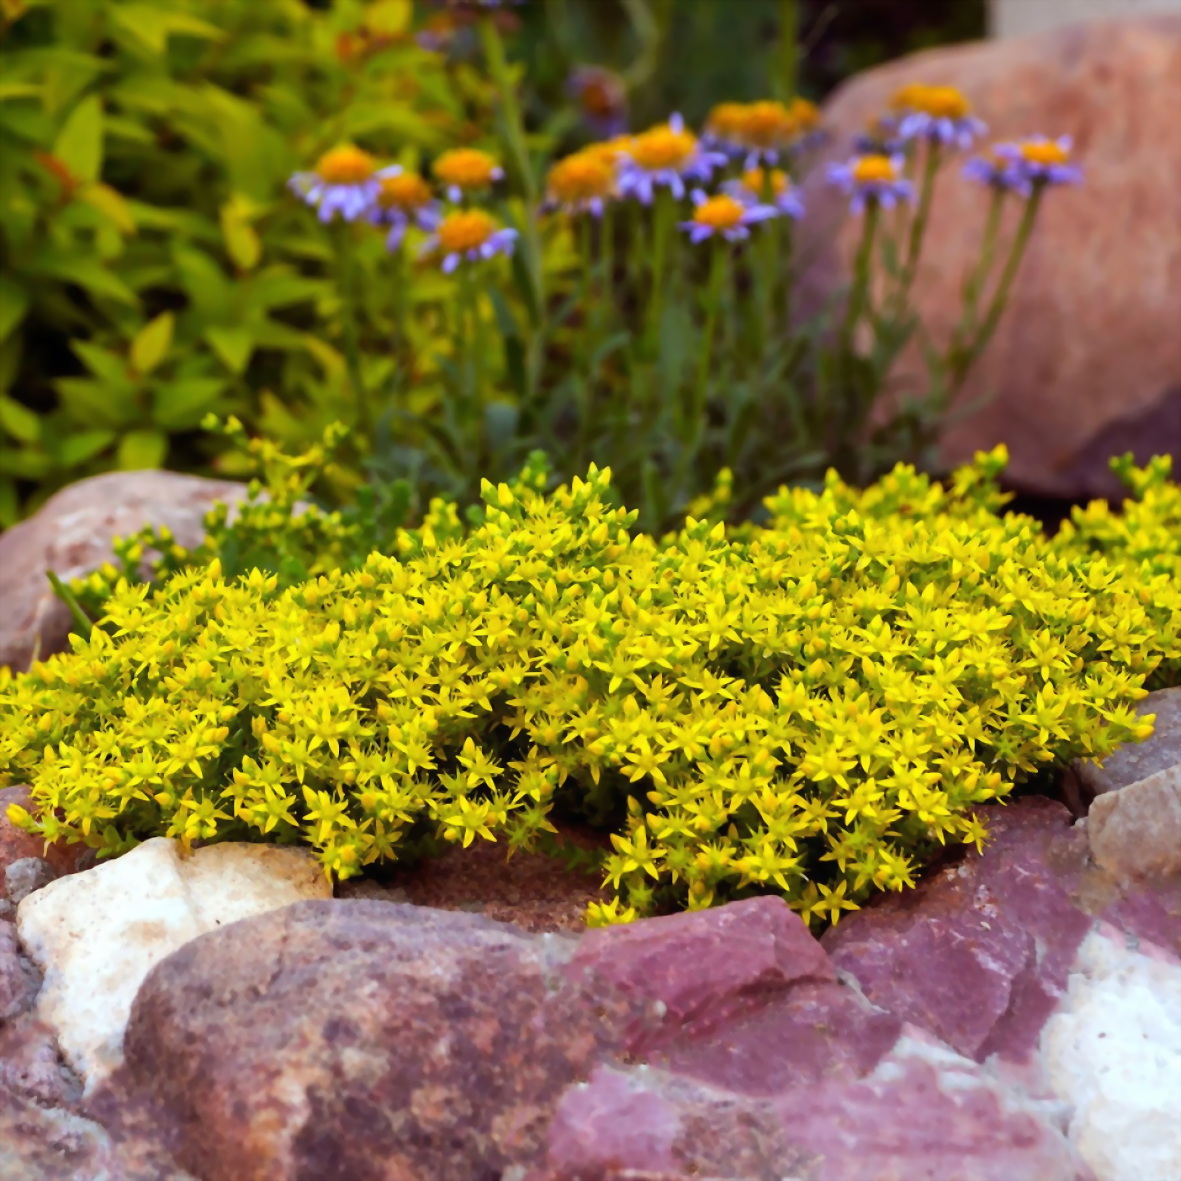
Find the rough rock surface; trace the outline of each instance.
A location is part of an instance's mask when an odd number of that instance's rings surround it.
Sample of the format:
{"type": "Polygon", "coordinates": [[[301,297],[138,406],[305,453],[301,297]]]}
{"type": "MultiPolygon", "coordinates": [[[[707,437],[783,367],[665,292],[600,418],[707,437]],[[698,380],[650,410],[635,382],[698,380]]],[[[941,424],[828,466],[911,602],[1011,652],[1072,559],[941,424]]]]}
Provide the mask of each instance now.
{"type": "Polygon", "coordinates": [[[1096,797],[1087,817],[1087,830],[1093,855],[1099,865],[1120,879],[1128,881],[1181,878],[1181,762],[1122,789],[1096,797]]]}
{"type": "Polygon", "coordinates": [[[1153,735],[1142,743],[1129,743],[1119,748],[1101,762],[1079,760],[1074,766],[1077,776],[1092,797],[1120,789],[1181,764],[1181,686],[1152,692],[1137,704],[1136,709],[1140,715],[1151,714],[1155,718],[1153,735]]]}
{"type": "Polygon", "coordinates": [[[1055,1093],[1072,1104],[1070,1136],[1100,1177],[1134,1181],[1154,1181],[1181,1176],[1181,961],[1105,925],[1089,934],[1080,949],[1063,1003],[1047,1024],[1043,1037],[1046,1064],[1055,1093]]]}
{"type": "MultiPolygon", "coordinates": [[[[1123,490],[1107,469],[1107,457],[1131,449],[1142,460],[1155,453],[1181,454],[1181,264],[1181,126],[1172,113],[1181,108],[1181,16],[1161,15],[1081,24],[1023,38],[928,50],[857,75],[838,90],[824,110],[832,146],[808,179],[800,256],[813,258],[801,304],[815,306],[846,284],[858,225],[823,182],[827,162],[848,155],[851,140],[906,81],[956,85],[966,92],[996,141],[1036,134],[1073,136],[1086,183],[1049,194],[1004,318],[963,393],[963,405],[997,394],[961,421],[949,423],[942,440],[942,458],[951,465],[1003,440],[1011,452],[1010,480],[1024,492],[1063,497],[1120,496],[1123,490]]],[[[962,279],[977,258],[988,198],[982,188],[958,176],[953,165],[940,181],[915,291],[916,304],[935,341],[945,341],[959,314],[962,279]]],[[[923,364],[916,350],[898,372],[925,388],[923,364]]]]}
{"type": "Polygon", "coordinates": [[[24,670],[35,656],[43,658],[64,648],[70,625],[68,609],[55,596],[45,574],[54,571],[64,581],[87,574],[113,558],[112,539],[129,535],[148,524],[168,527],[181,545],[196,546],[204,535],[203,517],[218,500],[235,504],[246,497],[246,485],[161,471],[110,472],[81,481],[58,492],[32,517],[0,534],[0,600],[5,606],[0,618],[0,664],[24,670]]]}
{"type": "Polygon", "coordinates": [[[1030,1096],[1057,1101],[1073,1145],[1101,1181],[1161,1181],[1181,1175],[1181,1157],[1176,1136],[1161,1134],[1150,1145],[1119,1130],[1173,1124],[1181,1103],[1181,1043],[1176,998],[1181,976],[1181,880],[1155,887],[1118,880],[1092,864],[1083,826],[1072,827],[1065,807],[1034,796],[986,813],[993,837],[982,856],[972,852],[903,895],[892,895],[848,917],[822,939],[837,969],[854,978],[868,999],[938,1036],[965,1055],[985,1064],[995,1077],[1017,1080],[1030,1096]]]}
{"type": "Polygon", "coordinates": [[[204,935],[154,967],[139,991],[127,1029],[125,1064],[94,1094],[87,1109],[114,1133],[154,1127],[179,1164],[207,1181],[339,1175],[366,1179],[514,1177],[522,1181],[568,1181],[626,1177],[686,1181],[692,1177],[760,1181],[959,1176],[972,1181],[1071,1181],[1088,1175],[1047,1107],[837,982],[823,951],[779,899],[767,898],[571,937],[529,935],[478,916],[365,900],[302,903],[204,935]]]}
{"type": "Polygon", "coordinates": [[[17,925],[24,946],[46,975],[38,1003],[38,1016],[55,1029],[65,1058],[91,1087],[121,1061],[123,1033],[130,1007],[141,982],[151,966],[207,930],[302,899],[328,896],[330,889],[312,856],[306,850],[247,844],[217,844],[182,859],[177,842],[156,837],[116,860],[52,883],[25,899],[17,909],[17,925]]]}

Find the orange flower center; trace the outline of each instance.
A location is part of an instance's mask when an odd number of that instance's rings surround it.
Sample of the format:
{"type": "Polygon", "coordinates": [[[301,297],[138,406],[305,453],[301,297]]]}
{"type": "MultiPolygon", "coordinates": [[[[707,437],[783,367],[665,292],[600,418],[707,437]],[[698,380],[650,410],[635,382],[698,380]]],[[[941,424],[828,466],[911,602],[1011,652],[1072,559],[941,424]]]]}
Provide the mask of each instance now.
{"type": "Polygon", "coordinates": [[[352,145],[343,145],[330,150],[321,157],[314,168],[315,173],[324,181],[331,184],[359,184],[371,178],[377,167],[375,159],[368,153],[352,145]]]}
{"type": "Polygon", "coordinates": [[[718,195],[708,199],[696,209],[693,220],[699,224],[715,230],[725,230],[741,225],[745,210],[743,205],[729,195],[718,195]]]}
{"type": "Polygon", "coordinates": [[[910,84],[900,89],[895,95],[892,104],[894,108],[915,110],[938,118],[961,119],[968,115],[970,106],[965,96],[959,89],[949,86],[929,86],[921,84],[910,84]]]}
{"type": "Polygon", "coordinates": [[[560,161],[550,169],[547,180],[547,187],[551,197],[562,202],[572,202],[610,196],[614,190],[614,175],[611,163],[602,152],[578,152],[560,161]]]}
{"type": "MultiPolygon", "coordinates": [[[[761,197],[767,193],[768,173],[762,168],[754,168],[743,173],[742,182],[746,188],[761,197]]],[[[789,187],[789,183],[786,173],[782,170],[777,169],[771,171],[769,175],[770,191],[771,195],[777,197],[783,195],[789,187]]]]}
{"type": "Polygon", "coordinates": [[[896,180],[898,176],[897,170],[893,162],[889,157],[878,154],[871,154],[859,158],[853,168],[853,178],[857,183],[890,182],[896,180]]]}
{"type": "Polygon", "coordinates": [[[623,135],[609,140],[591,144],[581,150],[577,155],[586,158],[594,158],[611,165],[622,155],[630,151],[633,141],[631,136],[623,135]]]}
{"type": "Polygon", "coordinates": [[[496,231],[497,227],[493,218],[481,210],[469,210],[452,213],[442,222],[438,230],[439,243],[445,253],[449,254],[466,252],[484,245],[496,231]]]}
{"type": "Polygon", "coordinates": [[[628,150],[635,163],[646,170],[679,169],[687,165],[696,148],[697,138],[688,131],[677,132],[667,125],[661,125],[634,137],[628,150]]]}
{"type": "Polygon", "coordinates": [[[415,211],[430,202],[432,194],[429,187],[422,177],[414,173],[402,174],[383,178],[378,199],[380,204],[387,208],[394,208],[407,212],[415,211]]]}
{"type": "Polygon", "coordinates": [[[1067,163],[1069,159],[1069,153],[1057,143],[1052,141],[1044,142],[1030,142],[1021,145],[1021,156],[1030,163],[1045,166],[1060,165],[1067,163]]]}
{"type": "Polygon", "coordinates": [[[819,108],[813,103],[805,99],[797,97],[793,101],[790,108],[790,114],[797,127],[804,129],[811,129],[818,125],[821,117],[819,108]]]}
{"type": "Polygon", "coordinates": [[[712,134],[725,138],[734,138],[740,133],[746,113],[746,105],[734,102],[725,102],[714,107],[709,115],[706,126],[712,134]]]}
{"type": "Polygon", "coordinates": [[[740,121],[738,132],[740,138],[747,144],[757,147],[772,147],[790,138],[796,129],[792,115],[782,103],[775,101],[759,101],[746,106],[740,121]]]}
{"type": "Polygon", "coordinates": [[[487,188],[493,183],[498,166],[494,158],[481,150],[463,148],[445,152],[436,160],[433,169],[434,175],[446,185],[454,185],[464,190],[487,188]]]}

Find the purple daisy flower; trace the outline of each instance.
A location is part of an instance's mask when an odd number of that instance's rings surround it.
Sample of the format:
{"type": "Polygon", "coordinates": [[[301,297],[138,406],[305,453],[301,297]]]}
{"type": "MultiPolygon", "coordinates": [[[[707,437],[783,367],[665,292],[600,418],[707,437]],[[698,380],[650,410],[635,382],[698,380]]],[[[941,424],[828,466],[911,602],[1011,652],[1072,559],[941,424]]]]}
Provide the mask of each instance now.
{"type": "Polygon", "coordinates": [[[498,228],[494,219],[481,209],[466,209],[450,213],[439,222],[433,234],[422,247],[422,256],[442,256],[441,268],[444,273],[451,274],[465,261],[474,262],[488,260],[499,254],[512,256],[518,232],[510,228],[498,228]]]}
{"type": "Polygon", "coordinates": [[[895,96],[893,104],[898,113],[896,120],[897,131],[903,142],[921,138],[946,146],[954,146],[964,149],[970,148],[975,140],[987,131],[985,124],[971,114],[968,100],[959,89],[949,86],[929,86],[922,84],[912,84],[902,88],[895,96]]]}
{"type": "Polygon", "coordinates": [[[389,226],[386,242],[387,249],[392,252],[399,248],[410,225],[429,232],[437,228],[441,219],[441,206],[433,197],[427,182],[418,173],[408,173],[396,165],[383,177],[377,199],[368,212],[369,219],[376,225],[389,226]]]}
{"type": "Polygon", "coordinates": [[[728,181],[722,186],[724,192],[747,204],[770,204],[782,215],[796,220],[804,215],[804,206],[798,190],[791,182],[784,170],[773,170],[768,174],[762,169],[752,169],[745,172],[740,179],[728,181]],[[767,190],[768,180],[770,184],[770,196],[768,201],[767,190]]]}
{"type": "Polygon", "coordinates": [[[1045,187],[1082,183],[1082,169],[1070,163],[1073,140],[1067,135],[1054,140],[1042,135],[1015,142],[995,145],[993,152],[997,158],[1006,162],[1008,170],[1012,175],[1011,187],[1027,196],[1035,186],[1045,187]]]}
{"type": "Polygon", "coordinates": [[[774,206],[743,201],[728,194],[709,196],[697,189],[691,196],[696,209],[693,218],[689,221],[680,223],[680,227],[688,232],[691,242],[697,244],[719,235],[732,243],[749,237],[751,225],[780,216],[780,210],[774,206]]]}
{"type": "Polygon", "coordinates": [[[318,218],[328,224],[339,214],[344,221],[350,222],[368,214],[378,200],[383,179],[400,171],[396,166],[378,168],[374,159],[370,154],[351,145],[342,145],[324,154],[311,171],[295,173],[288,182],[289,188],[318,211],[318,218]]]}
{"type": "Polygon", "coordinates": [[[678,200],[685,195],[685,180],[708,181],[715,168],[723,167],[729,162],[725,154],[704,148],[693,133],[685,129],[683,120],[679,114],[673,114],[667,124],[656,126],[632,138],[620,157],[619,191],[622,196],[634,196],[645,204],[651,203],[656,187],[667,187],[678,200]]]}
{"type": "Polygon", "coordinates": [[[869,201],[875,201],[885,208],[891,208],[900,200],[910,201],[913,197],[913,185],[900,174],[904,163],[903,157],[872,154],[853,158],[844,164],[831,164],[827,176],[828,181],[852,198],[851,209],[858,214],[869,201]]]}

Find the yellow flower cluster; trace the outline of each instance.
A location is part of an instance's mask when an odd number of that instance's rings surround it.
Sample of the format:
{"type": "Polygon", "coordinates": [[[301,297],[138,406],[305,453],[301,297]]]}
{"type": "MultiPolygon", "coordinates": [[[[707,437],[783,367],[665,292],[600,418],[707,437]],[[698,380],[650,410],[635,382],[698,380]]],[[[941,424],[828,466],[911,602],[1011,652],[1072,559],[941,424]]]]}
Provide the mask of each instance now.
{"type": "Polygon", "coordinates": [[[1151,731],[1133,708],[1157,665],[1181,658],[1181,588],[1172,575],[1047,541],[1030,518],[996,515],[1000,451],[957,473],[947,490],[904,467],[862,492],[831,478],[821,491],[785,490],[768,500],[769,522],[732,529],[692,519],[663,540],[630,531],[634,516],[614,504],[607,470],[543,495],[536,479],[485,487],[482,518],[464,527],[452,505],[436,504],[421,529],[399,532],[395,553],[285,587],[259,570],[232,580],[218,566],[180,570],[158,587],[119,585],[88,640],[0,685],[0,782],[30,782],[39,815],[11,814],[32,832],[87,842],[110,855],[161,832],[187,843],[225,838],[310,842],[328,872],[345,878],[378,858],[395,859],[424,831],[467,845],[477,837],[527,849],[549,839],[551,810],[596,812],[617,823],[602,869],[616,896],[587,914],[593,924],[775,891],[812,922],[830,921],[881,889],[903,889],[939,843],[985,841],[981,804],[1002,799],[1017,780],[1056,759],[1097,756],[1151,731]]]}

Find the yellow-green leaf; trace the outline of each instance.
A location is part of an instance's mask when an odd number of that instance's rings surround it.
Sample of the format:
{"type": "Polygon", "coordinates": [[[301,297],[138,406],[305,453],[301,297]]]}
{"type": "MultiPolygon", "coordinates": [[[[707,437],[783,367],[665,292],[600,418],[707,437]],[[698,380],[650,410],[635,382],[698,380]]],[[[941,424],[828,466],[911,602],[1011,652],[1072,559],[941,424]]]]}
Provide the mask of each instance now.
{"type": "Polygon", "coordinates": [[[0,274],[0,342],[6,339],[9,334],[23,319],[28,307],[29,301],[27,291],[7,275],[0,274]]]}
{"type": "Polygon", "coordinates": [[[220,213],[220,221],[227,252],[237,268],[241,271],[251,271],[257,264],[261,256],[261,243],[257,233],[247,219],[241,201],[231,201],[222,206],[220,213]]]}
{"type": "Polygon", "coordinates": [[[136,223],[127,202],[119,192],[108,185],[99,182],[85,185],[76,196],[96,209],[111,221],[122,234],[129,235],[136,233],[136,223]]]}
{"type": "Polygon", "coordinates": [[[161,467],[166,456],[168,448],[168,438],[162,432],[144,429],[131,431],[124,435],[118,446],[117,463],[120,470],[137,470],[161,467]]]}
{"type": "Polygon", "coordinates": [[[174,327],[174,315],[170,312],[164,312],[143,327],[133,340],[130,353],[132,364],[137,373],[144,375],[155,369],[167,354],[172,342],[174,327]]]}
{"type": "Polygon", "coordinates": [[[36,413],[13,399],[4,395],[0,395],[0,425],[7,433],[21,442],[32,443],[39,441],[41,434],[40,420],[36,413]]]}
{"type": "Polygon", "coordinates": [[[371,33],[381,36],[392,36],[404,32],[409,25],[413,14],[411,0],[378,0],[367,7],[363,18],[363,24],[371,33]]]}
{"type": "Polygon", "coordinates": [[[66,120],[54,143],[52,154],[66,166],[75,180],[93,182],[97,180],[101,170],[103,147],[103,110],[101,100],[97,95],[90,95],[79,102],[66,120]]]}

